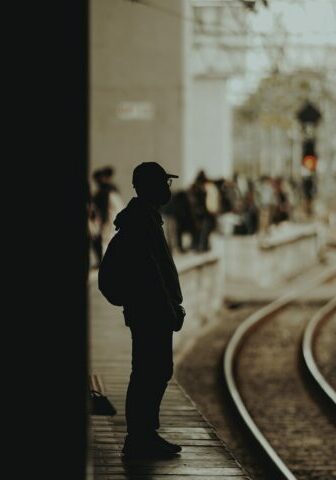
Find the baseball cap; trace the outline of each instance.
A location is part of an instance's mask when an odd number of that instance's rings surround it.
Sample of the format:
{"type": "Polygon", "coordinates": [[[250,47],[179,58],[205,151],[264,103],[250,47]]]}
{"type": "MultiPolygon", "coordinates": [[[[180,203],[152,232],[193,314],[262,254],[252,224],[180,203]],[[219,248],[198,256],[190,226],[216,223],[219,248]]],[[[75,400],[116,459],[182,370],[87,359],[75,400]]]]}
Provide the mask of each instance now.
{"type": "Polygon", "coordinates": [[[164,181],[170,178],[179,178],[178,175],[167,173],[163,167],[156,162],[144,162],[135,167],[133,174],[132,181],[133,185],[136,185],[144,182],[148,183],[151,182],[155,183],[164,180],[164,181]]]}

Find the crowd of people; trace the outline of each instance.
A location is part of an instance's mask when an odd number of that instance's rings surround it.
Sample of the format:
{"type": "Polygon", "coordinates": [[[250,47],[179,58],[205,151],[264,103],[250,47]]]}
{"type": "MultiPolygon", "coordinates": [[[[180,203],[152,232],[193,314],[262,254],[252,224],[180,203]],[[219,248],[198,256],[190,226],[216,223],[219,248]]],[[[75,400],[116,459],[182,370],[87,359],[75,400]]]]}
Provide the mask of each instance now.
{"type": "MultiPolygon", "coordinates": [[[[251,235],[255,234],[266,235],[272,225],[291,219],[296,206],[303,203],[309,215],[316,188],[314,183],[310,177],[304,178],[302,182],[278,177],[263,176],[253,180],[237,173],[232,179],[221,178],[215,179],[208,178],[204,170],[200,170],[189,188],[173,191],[172,200],[162,208],[162,214],[165,222],[164,227],[170,249],[182,253],[187,251],[204,252],[209,251],[211,233],[215,231],[225,235],[251,235]]],[[[125,206],[118,188],[114,181],[114,169],[110,166],[93,171],[92,179],[95,185],[94,192],[90,194],[89,209],[89,235],[97,266],[99,265],[109,242],[115,231],[113,222],[120,210],[125,206]]]]}
{"type": "Polygon", "coordinates": [[[252,235],[258,233],[262,235],[267,235],[271,226],[292,219],[295,208],[300,204],[304,204],[308,216],[311,212],[312,204],[316,189],[315,184],[311,177],[304,178],[301,182],[280,177],[263,176],[254,180],[242,175],[234,175],[232,179],[209,179],[202,169],[189,188],[175,192],[170,203],[163,212],[168,222],[167,235],[170,246],[181,252],[188,250],[203,252],[210,249],[209,240],[211,232],[216,231],[223,234],[242,235],[252,235]],[[191,241],[185,241],[187,236],[191,241]]]}

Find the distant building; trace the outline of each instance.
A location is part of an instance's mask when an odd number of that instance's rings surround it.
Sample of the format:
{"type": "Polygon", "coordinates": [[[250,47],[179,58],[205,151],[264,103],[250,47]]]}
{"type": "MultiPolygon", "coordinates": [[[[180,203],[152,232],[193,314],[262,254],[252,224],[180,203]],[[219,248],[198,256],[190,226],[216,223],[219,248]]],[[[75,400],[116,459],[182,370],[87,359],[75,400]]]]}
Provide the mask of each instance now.
{"type": "Polygon", "coordinates": [[[226,81],[232,75],[244,68],[244,21],[247,10],[242,2],[183,0],[153,0],[149,3],[123,0],[91,0],[90,9],[90,170],[109,164],[116,167],[116,183],[120,185],[124,198],[133,194],[130,179],[134,166],[143,161],[157,161],[182,177],[174,185],[185,186],[192,180],[199,169],[204,168],[210,176],[230,175],[232,171],[232,118],[226,95],[226,81]]]}
{"type": "Polygon", "coordinates": [[[234,145],[233,149],[234,169],[237,173],[243,173],[251,176],[266,175],[274,176],[279,175],[301,178],[302,172],[302,134],[300,126],[296,118],[296,113],[308,98],[314,102],[322,113],[322,118],[317,130],[318,173],[326,178],[336,171],[336,150],[335,137],[332,131],[336,121],[336,98],[327,79],[323,74],[309,70],[303,70],[292,73],[274,75],[262,80],[257,90],[240,106],[234,110],[234,145]]]}

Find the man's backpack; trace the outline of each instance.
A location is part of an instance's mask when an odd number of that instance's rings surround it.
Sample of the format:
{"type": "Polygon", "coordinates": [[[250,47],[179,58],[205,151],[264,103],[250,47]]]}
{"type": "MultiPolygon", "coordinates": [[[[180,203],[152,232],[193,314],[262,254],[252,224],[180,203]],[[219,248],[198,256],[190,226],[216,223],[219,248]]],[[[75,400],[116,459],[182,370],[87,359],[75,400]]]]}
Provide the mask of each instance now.
{"type": "Polygon", "coordinates": [[[125,251],[124,239],[118,231],[113,237],[109,243],[106,251],[99,268],[98,277],[98,285],[99,289],[106,299],[112,304],[118,306],[124,305],[124,296],[126,281],[126,274],[125,270],[127,263],[125,260],[124,249],[125,251]]]}

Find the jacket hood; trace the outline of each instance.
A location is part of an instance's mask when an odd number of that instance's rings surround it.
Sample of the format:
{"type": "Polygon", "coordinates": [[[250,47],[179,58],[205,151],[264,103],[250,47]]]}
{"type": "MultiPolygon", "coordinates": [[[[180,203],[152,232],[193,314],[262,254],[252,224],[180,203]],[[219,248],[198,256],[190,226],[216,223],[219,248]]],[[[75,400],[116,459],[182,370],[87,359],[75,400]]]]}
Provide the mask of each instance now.
{"type": "Polygon", "coordinates": [[[161,225],[163,222],[160,213],[153,207],[148,203],[137,197],[133,197],[130,201],[126,207],[116,216],[114,223],[116,230],[130,228],[136,225],[143,225],[148,222],[153,221],[159,222],[161,225]]]}

